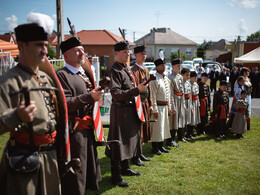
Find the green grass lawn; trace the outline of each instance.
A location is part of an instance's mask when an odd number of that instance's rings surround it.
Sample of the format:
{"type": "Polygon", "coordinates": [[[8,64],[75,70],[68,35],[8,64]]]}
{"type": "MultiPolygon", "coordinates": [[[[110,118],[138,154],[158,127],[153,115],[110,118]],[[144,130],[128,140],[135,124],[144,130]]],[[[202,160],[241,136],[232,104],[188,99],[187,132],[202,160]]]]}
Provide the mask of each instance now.
{"type": "MultiPolygon", "coordinates": [[[[260,117],[253,116],[251,122],[251,130],[244,135],[245,139],[239,140],[229,137],[224,140],[217,139],[213,137],[203,135],[188,143],[180,143],[181,148],[172,148],[168,154],[164,154],[160,156],[153,156],[151,153],[151,143],[143,145],[144,154],[153,160],[146,163],[148,167],[139,167],[132,165],[132,170],[139,171],[143,174],[137,177],[132,177],[124,176],[123,178],[130,184],[130,188],[122,188],[112,185],[110,181],[111,176],[110,171],[110,163],[109,159],[105,157],[104,153],[105,147],[98,147],[98,150],[102,173],[102,180],[100,184],[100,191],[89,191],[85,194],[226,194],[260,194],[260,117]]],[[[0,137],[0,153],[1,153],[7,139],[7,134],[0,137]]]]}

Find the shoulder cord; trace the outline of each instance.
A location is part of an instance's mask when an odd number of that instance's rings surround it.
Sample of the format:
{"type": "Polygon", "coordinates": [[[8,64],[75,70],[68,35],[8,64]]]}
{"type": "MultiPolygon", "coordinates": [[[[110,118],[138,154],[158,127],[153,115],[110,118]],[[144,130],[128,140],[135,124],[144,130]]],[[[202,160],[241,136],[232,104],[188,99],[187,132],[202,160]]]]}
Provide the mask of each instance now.
{"type": "MultiPolygon", "coordinates": [[[[49,90],[49,92],[51,95],[54,102],[56,113],[55,112],[56,118],[57,122],[59,119],[59,114],[58,103],[56,94],[51,90],[49,90]]],[[[33,78],[39,83],[40,83],[41,86],[46,86],[46,84],[40,80],[38,76],[34,75],[32,75],[33,78]]]]}

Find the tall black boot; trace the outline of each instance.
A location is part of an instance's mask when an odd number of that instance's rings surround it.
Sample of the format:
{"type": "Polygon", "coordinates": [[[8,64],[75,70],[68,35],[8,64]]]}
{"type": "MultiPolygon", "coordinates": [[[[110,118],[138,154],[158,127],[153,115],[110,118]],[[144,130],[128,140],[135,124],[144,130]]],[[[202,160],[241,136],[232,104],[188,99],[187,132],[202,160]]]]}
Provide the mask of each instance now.
{"type": "Polygon", "coordinates": [[[182,129],[182,138],[186,141],[188,142],[189,140],[185,137],[188,129],[188,126],[186,126],[186,127],[182,129]]]}
{"type": "Polygon", "coordinates": [[[128,159],[122,161],[120,161],[121,167],[121,174],[127,176],[138,176],[142,174],[140,172],[136,172],[134,171],[130,168],[130,164],[128,159]]]}
{"type": "Polygon", "coordinates": [[[202,134],[202,130],[200,129],[202,129],[201,124],[200,122],[197,126],[196,130],[197,132],[197,136],[200,136],[202,134]]]}
{"type": "Polygon", "coordinates": [[[206,135],[204,134],[206,134],[205,131],[205,125],[207,124],[205,124],[201,122],[201,123],[197,125],[197,134],[198,136],[202,134],[206,135]]]}
{"type": "Polygon", "coordinates": [[[159,149],[158,146],[158,142],[152,142],[152,153],[158,155],[162,155],[162,153],[159,149]]]}
{"type": "Polygon", "coordinates": [[[184,139],[183,138],[183,131],[180,127],[177,132],[178,140],[179,141],[181,141],[185,143],[188,142],[184,139]]]}
{"type": "Polygon", "coordinates": [[[132,164],[139,166],[146,166],[146,164],[142,162],[142,161],[139,156],[136,156],[131,159],[132,164]]]}
{"type": "Polygon", "coordinates": [[[193,126],[189,125],[187,125],[187,129],[186,138],[188,138],[193,139],[192,134],[193,130],[193,126]]]}
{"type": "Polygon", "coordinates": [[[142,154],[141,153],[140,158],[142,161],[151,161],[153,160],[146,157],[142,154]]]}
{"type": "Polygon", "coordinates": [[[117,161],[115,161],[111,159],[111,174],[112,178],[111,179],[112,183],[121,187],[127,187],[130,185],[122,179],[120,173],[120,169],[119,162],[117,161]]]}
{"type": "Polygon", "coordinates": [[[175,140],[176,135],[177,131],[178,130],[173,130],[172,129],[171,134],[173,141],[174,147],[180,147],[180,146],[175,140]]]}
{"type": "Polygon", "coordinates": [[[163,147],[163,142],[158,142],[158,148],[161,152],[165,153],[169,153],[169,149],[168,151],[167,149],[163,147]]]}
{"type": "MultiPolygon", "coordinates": [[[[171,138],[166,139],[166,144],[167,146],[174,147],[174,145],[173,140],[174,142],[173,135],[173,131],[174,131],[176,130],[170,130],[171,138]]],[[[175,133],[176,132],[174,132],[174,133],[175,133]]]]}
{"type": "Polygon", "coordinates": [[[198,128],[194,126],[190,126],[192,127],[191,135],[192,137],[196,137],[197,136],[194,132],[193,129],[197,129],[198,128]]]}

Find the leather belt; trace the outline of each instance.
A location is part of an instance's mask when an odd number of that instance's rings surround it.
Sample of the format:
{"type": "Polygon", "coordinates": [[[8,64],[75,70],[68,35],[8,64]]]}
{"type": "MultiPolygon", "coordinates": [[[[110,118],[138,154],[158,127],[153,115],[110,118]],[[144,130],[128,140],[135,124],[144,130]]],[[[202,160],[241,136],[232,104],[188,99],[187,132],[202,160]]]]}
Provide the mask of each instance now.
{"type": "MultiPolygon", "coordinates": [[[[34,134],[35,146],[36,147],[41,145],[50,144],[54,143],[56,140],[57,131],[56,130],[50,134],[46,134],[40,135],[34,134]]],[[[19,143],[26,145],[30,145],[29,137],[29,133],[27,132],[11,132],[10,135],[11,139],[12,139],[19,143]]]]}
{"type": "Polygon", "coordinates": [[[220,114],[219,119],[226,119],[226,113],[227,105],[217,105],[217,109],[220,109],[220,114]]]}
{"type": "Polygon", "coordinates": [[[73,129],[73,130],[77,130],[92,129],[93,127],[93,117],[90,115],[86,115],[86,116],[81,119],[82,118],[76,117],[74,118],[75,122],[73,129]]]}
{"type": "Polygon", "coordinates": [[[192,95],[192,101],[194,101],[198,99],[198,95],[192,95]]]}
{"type": "MultiPolygon", "coordinates": [[[[42,152],[54,150],[56,149],[56,144],[54,143],[50,143],[52,144],[45,144],[37,146],[35,146],[35,150],[39,152],[42,152]]],[[[17,142],[15,142],[15,146],[11,146],[15,149],[15,148],[23,150],[27,150],[30,151],[31,149],[31,145],[24,144],[17,142]]]]}
{"type": "Polygon", "coordinates": [[[185,99],[190,99],[190,94],[184,94],[185,99]]]}
{"type": "Polygon", "coordinates": [[[180,92],[178,91],[180,90],[174,90],[174,94],[178,96],[182,96],[184,95],[180,92]]]}
{"type": "Polygon", "coordinates": [[[121,107],[128,107],[135,106],[135,104],[136,103],[132,102],[128,101],[130,102],[112,102],[112,106],[113,105],[121,107]]]}
{"type": "Polygon", "coordinates": [[[161,101],[157,100],[157,105],[160,106],[165,106],[169,104],[169,101],[161,101]]]}

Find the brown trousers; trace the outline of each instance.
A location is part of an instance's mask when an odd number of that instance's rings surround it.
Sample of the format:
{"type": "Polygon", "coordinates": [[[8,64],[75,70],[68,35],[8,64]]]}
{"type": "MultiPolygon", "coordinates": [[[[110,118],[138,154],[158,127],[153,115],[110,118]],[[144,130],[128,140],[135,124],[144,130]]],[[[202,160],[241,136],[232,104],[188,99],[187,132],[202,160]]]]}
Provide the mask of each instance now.
{"type": "MultiPolygon", "coordinates": [[[[149,123],[141,123],[141,143],[147,143],[151,138],[151,124],[149,123]]],[[[148,100],[147,99],[143,99],[141,100],[143,112],[145,117],[145,119],[147,122],[150,118],[150,108],[148,102],[148,100]]]]}
{"type": "Polygon", "coordinates": [[[94,134],[94,130],[77,130],[70,135],[71,153],[71,158],[79,158],[81,162],[82,173],[78,173],[75,175],[69,172],[61,179],[62,189],[62,195],[84,195],[86,189],[97,190],[99,189],[99,181],[101,181],[101,174],[100,165],[98,159],[94,134]]]}

